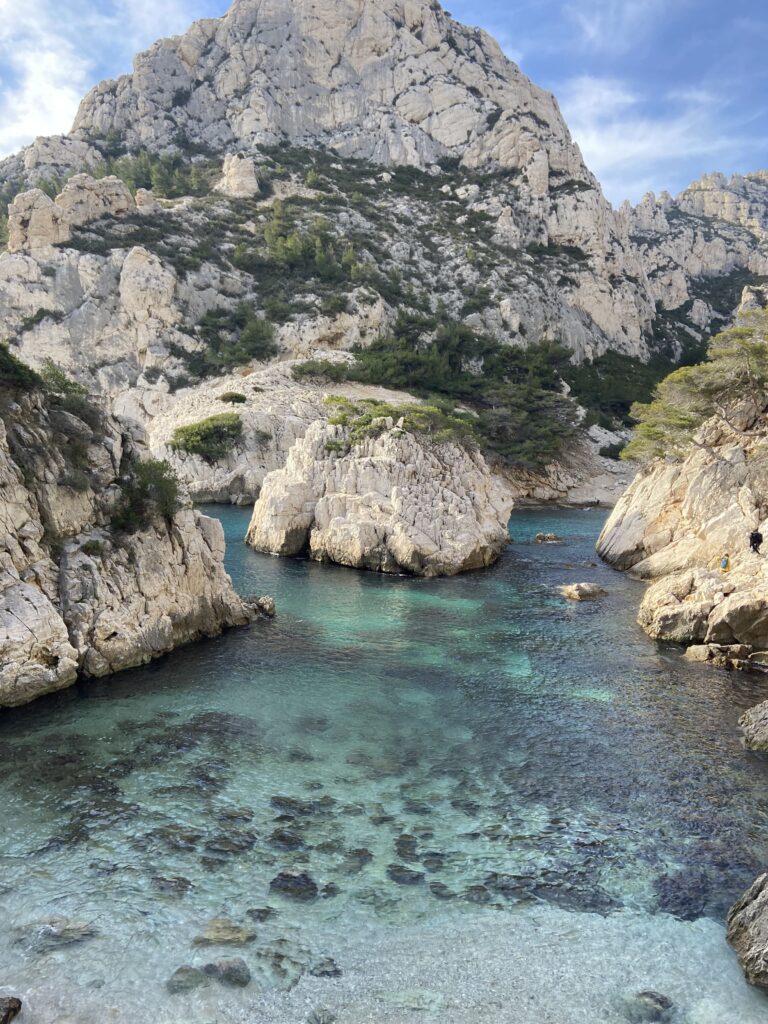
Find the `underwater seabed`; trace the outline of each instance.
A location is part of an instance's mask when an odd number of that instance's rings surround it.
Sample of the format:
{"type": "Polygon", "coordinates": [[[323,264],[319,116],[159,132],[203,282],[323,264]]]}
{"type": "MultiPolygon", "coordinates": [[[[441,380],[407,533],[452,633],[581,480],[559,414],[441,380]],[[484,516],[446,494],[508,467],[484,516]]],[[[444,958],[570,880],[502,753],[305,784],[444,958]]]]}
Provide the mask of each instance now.
{"type": "Polygon", "coordinates": [[[513,516],[514,544],[492,570],[437,582],[396,578],[259,555],[243,546],[248,510],[216,507],[228,533],[228,564],[240,592],[274,594],[279,618],[185,650],[139,671],[80,687],[0,717],[0,790],[5,826],[0,835],[0,994],[19,994],[26,1002],[21,1024],[103,1024],[108,1021],[168,1024],[331,1024],[392,1024],[422,1020],[467,1024],[617,1024],[650,1019],[634,996],[653,989],[675,1004],[663,1019],[677,1024],[761,1024],[768,1021],[768,998],[747,986],[723,935],[726,910],[768,862],[768,763],[742,748],[736,722],[743,709],[763,698],[755,681],[697,666],[646,639],[634,622],[642,585],[597,564],[593,546],[605,514],[595,511],[526,510],[513,516]],[[242,957],[253,979],[246,988],[229,987],[211,967],[189,992],[170,995],[165,983],[182,964],[199,968],[242,957]],[[557,596],[557,585],[585,580],[599,582],[610,596],[594,604],[572,604],[557,596]],[[562,544],[535,545],[538,531],[559,533],[562,544]]]}

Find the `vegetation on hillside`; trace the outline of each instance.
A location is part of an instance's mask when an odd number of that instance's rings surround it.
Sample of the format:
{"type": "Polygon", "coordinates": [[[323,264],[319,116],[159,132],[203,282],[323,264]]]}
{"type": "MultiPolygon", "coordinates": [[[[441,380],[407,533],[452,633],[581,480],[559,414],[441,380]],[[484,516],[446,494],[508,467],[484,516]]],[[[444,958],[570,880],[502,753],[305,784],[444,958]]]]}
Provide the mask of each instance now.
{"type": "Polygon", "coordinates": [[[343,378],[409,392],[432,401],[433,406],[452,416],[457,405],[464,405],[474,413],[474,434],[483,448],[518,466],[537,467],[548,464],[578,430],[576,405],[562,394],[562,372],[568,363],[569,351],[551,343],[522,348],[503,344],[478,334],[466,325],[449,320],[401,312],[391,334],[355,352],[355,363],[349,366],[314,361],[296,368],[297,377],[323,375],[325,370],[335,382],[343,378]]]}
{"type": "Polygon", "coordinates": [[[146,527],[154,517],[160,516],[166,520],[172,519],[182,506],[178,479],[168,461],[149,459],[132,462],[122,479],[122,498],[112,517],[112,526],[119,531],[131,533],[146,527]]]}
{"type": "Polygon", "coordinates": [[[768,402],[768,311],[745,314],[737,325],[718,334],[710,341],[706,360],[698,364],[677,369],[663,380],[656,389],[650,403],[636,403],[630,412],[637,423],[633,439],[622,454],[622,458],[646,461],[659,457],[685,455],[690,448],[697,430],[709,418],[718,417],[729,426],[737,410],[749,403],[761,411],[768,402]]]}
{"type": "Polygon", "coordinates": [[[243,429],[241,417],[235,413],[224,413],[214,415],[196,423],[177,428],[170,442],[170,447],[174,450],[199,456],[211,463],[221,460],[234,449],[243,438],[243,429]]]}
{"type": "Polygon", "coordinates": [[[386,420],[402,423],[403,429],[438,443],[453,441],[464,443],[473,442],[477,439],[475,419],[469,412],[458,412],[446,406],[411,403],[395,404],[373,399],[353,400],[339,396],[331,396],[325,400],[332,411],[328,424],[341,426],[347,429],[346,442],[329,442],[326,447],[332,451],[346,452],[349,448],[370,438],[379,436],[386,428],[386,420]]]}

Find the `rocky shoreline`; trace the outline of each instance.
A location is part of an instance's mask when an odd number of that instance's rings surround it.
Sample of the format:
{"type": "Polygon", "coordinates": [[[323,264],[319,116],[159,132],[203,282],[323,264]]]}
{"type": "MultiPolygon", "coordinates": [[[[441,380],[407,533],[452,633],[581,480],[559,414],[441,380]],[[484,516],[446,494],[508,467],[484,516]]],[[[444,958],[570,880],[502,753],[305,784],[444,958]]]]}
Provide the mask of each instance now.
{"type": "MultiPolygon", "coordinates": [[[[706,422],[697,433],[689,454],[681,460],[654,461],[642,470],[615,507],[598,539],[597,550],[603,561],[650,582],[641,604],[637,621],[651,638],[685,644],[687,659],[732,670],[764,671],[764,653],[768,645],[768,567],[765,556],[748,549],[751,531],[768,532],[765,501],[768,485],[768,467],[764,455],[767,434],[764,409],[742,407],[728,422],[718,416],[706,422]],[[726,572],[719,565],[725,554],[730,558],[726,572]]],[[[765,897],[766,875],[760,877],[730,912],[728,938],[735,949],[750,984],[768,989],[768,901],[765,897]]],[[[768,751],[768,700],[747,711],[739,720],[746,749],[768,751]]]]}
{"type": "Polygon", "coordinates": [[[112,419],[90,407],[81,411],[90,423],[70,411],[44,403],[39,392],[17,393],[3,389],[0,423],[0,492],[3,497],[0,551],[0,707],[17,706],[73,684],[81,676],[100,677],[143,664],[195,639],[217,635],[225,628],[248,623],[256,613],[235,592],[223,566],[224,540],[221,524],[189,508],[174,507],[165,515],[143,509],[134,525],[117,531],[112,524],[127,500],[125,440],[112,419]]]}

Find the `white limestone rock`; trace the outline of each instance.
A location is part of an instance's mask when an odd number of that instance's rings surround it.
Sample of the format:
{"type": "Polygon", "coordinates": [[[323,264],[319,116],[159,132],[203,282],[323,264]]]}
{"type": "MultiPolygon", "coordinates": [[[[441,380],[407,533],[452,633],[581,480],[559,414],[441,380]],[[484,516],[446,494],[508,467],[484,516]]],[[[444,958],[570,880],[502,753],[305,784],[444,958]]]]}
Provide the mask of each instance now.
{"type": "Polygon", "coordinates": [[[290,452],[285,468],[267,476],[255,508],[246,541],[257,549],[276,554],[293,555],[306,551],[317,560],[385,572],[404,572],[426,576],[449,575],[493,564],[509,540],[507,525],[513,502],[505,486],[492,476],[482,456],[452,443],[431,445],[387,420],[381,434],[347,450],[346,428],[314,424],[290,452]]]}
{"type": "Polygon", "coordinates": [[[252,198],[259,193],[260,188],[254,160],[241,154],[231,154],[224,159],[223,176],[215,186],[216,190],[233,198],[252,198]]]}
{"type": "Polygon", "coordinates": [[[106,216],[122,216],[136,211],[136,204],[127,186],[117,177],[95,179],[86,174],[77,174],[69,180],[60,194],[53,200],[38,188],[19,194],[9,206],[9,252],[45,253],[54,246],[69,241],[72,227],[81,226],[106,216]]]}
{"type": "Polygon", "coordinates": [[[186,508],[169,523],[157,520],[129,535],[115,533],[108,526],[120,492],[118,480],[123,454],[122,437],[108,417],[104,419],[97,437],[85,422],[61,410],[47,409],[34,394],[17,398],[5,389],[0,427],[0,707],[19,705],[72,684],[79,675],[99,676],[145,663],[179,645],[249,621],[252,613],[235,593],[223,567],[224,537],[220,524],[186,508]],[[85,448],[81,457],[88,471],[73,467],[65,453],[72,438],[85,448]]]}
{"type": "Polygon", "coordinates": [[[744,645],[761,650],[768,648],[768,611],[764,596],[768,582],[768,561],[749,550],[749,534],[756,529],[768,534],[763,497],[768,486],[768,469],[761,432],[762,415],[744,409],[735,428],[716,418],[704,424],[689,455],[680,462],[655,461],[643,469],[615,507],[599,539],[598,554],[611,564],[653,582],[646,592],[639,612],[639,622],[652,637],[688,644],[744,645]],[[722,572],[719,564],[724,553],[730,555],[730,571],[722,572]]]}

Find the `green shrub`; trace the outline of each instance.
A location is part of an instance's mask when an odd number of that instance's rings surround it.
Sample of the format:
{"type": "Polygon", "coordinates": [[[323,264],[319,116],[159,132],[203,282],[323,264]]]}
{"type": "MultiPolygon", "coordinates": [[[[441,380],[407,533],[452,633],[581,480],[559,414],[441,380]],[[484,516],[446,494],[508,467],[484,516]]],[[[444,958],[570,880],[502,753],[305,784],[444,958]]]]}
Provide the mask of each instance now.
{"type": "Polygon", "coordinates": [[[5,343],[0,343],[0,385],[16,390],[31,391],[43,387],[43,381],[40,375],[13,355],[5,343]]]}
{"type": "Polygon", "coordinates": [[[71,379],[61,367],[54,363],[49,357],[44,362],[40,373],[45,391],[52,395],[62,398],[86,398],[88,394],[87,387],[71,379]]]}
{"type": "Polygon", "coordinates": [[[181,427],[176,430],[169,446],[174,450],[200,456],[210,463],[220,460],[233,450],[242,439],[243,429],[240,416],[234,413],[225,413],[212,416],[200,422],[181,427]]]}
{"type": "Polygon", "coordinates": [[[92,539],[82,544],[80,550],[89,557],[97,557],[101,556],[104,550],[104,546],[103,542],[93,539],[92,539]]]}
{"type": "Polygon", "coordinates": [[[228,391],[218,396],[219,401],[231,404],[243,404],[247,402],[247,397],[241,393],[232,391],[228,391]]]}
{"type": "Polygon", "coordinates": [[[311,379],[336,383],[340,383],[347,379],[349,374],[349,366],[345,363],[339,363],[328,360],[312,359],[296,365],[292,367],[291,372],[294,379],[300,381],[311,379]]]}
{"type": "Polygon", "coordinates": [[[133,532],[146,526],[155,515],[170,521],[182,507],[179,494],[179,482],[170,464],[166,461],[150,459],[145,461],[134,463],[130,468],[123,482],[123,497],[112,518],[112,524],[115,529],[127,532],[133,532]]]}
{"type": "Polygon", "coordinates": [[[408,391],[420,397],[430,398],[432,406],[440,406],[434,398],[465,403],[477,412],[476,431],[483,447],[517,465],[534,468],[550,463],[578,429],[575,404],[561,394],[563,370],[569,363],[570,351],[556,344],[540,344],[526,348],[504,345],[474,332],[469,326],[442,318],[401,313],[390,337],[377,340],[366,349],[355,349],[355,363],[349,370],[349,379],[408,391]]]}
{"type": "Polygon", "coordinates": [[[214,309],[205,314],[198,325],[199,333],[207,348],[201,353],[189,353],[182,349],[178,349],[178,356],[184,359],[192,372],[203,377],[220,370],[246,364],[252,360],[265,361],[276,355],[278,350],[274,340],[274,330],[271,323],[256,316],[255,312],[246,303],[240,303],[234,310],[214,309]]]}
{"type": "Polygon", "coordinates": [[[322,313],[331,317],[347,312],[349,300],[347,295],[343,294],[330,294],[323,299],[320,308],[322,313]]]}
{"type": "Polygon", "coordinates": [[[750,403],[761,411],[768,402],[768,311],[758,311],[742,315],[737,325],[718,334],[710,341],[706,362],[677,369],[659,384],[650,403],[635,403],[630,413],[637,422],[633,438],[622,453],[622,458],[644,461],[670,455],[684,456],[690,448],[694,435],[706,419],[716,416],[727,426],[731,426],[731,417],[738,408],[750,403]]]}

